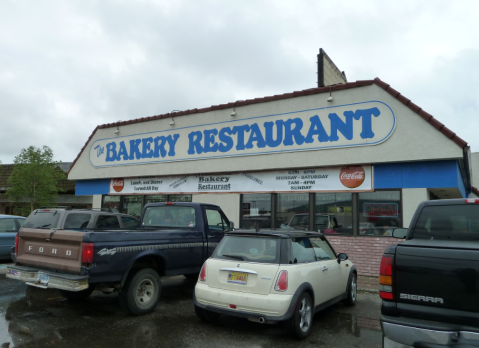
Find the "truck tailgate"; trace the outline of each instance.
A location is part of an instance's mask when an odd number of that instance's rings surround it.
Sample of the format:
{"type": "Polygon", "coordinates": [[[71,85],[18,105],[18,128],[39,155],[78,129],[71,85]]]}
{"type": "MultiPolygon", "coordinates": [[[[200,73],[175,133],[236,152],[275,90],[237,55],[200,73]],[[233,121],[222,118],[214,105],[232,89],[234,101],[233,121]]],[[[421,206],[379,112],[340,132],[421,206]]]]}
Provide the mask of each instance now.
{"type": "Polygon", "coordinates": [[[395,276],[396,280],[396,295],[399,303],[404,303],[472,312],[479,312],[479,243],[475,242],[440,240],[411,240],[399,244],[397,248],[395,276]]]}
{"type": "Polygon", "coordinates": [[[35,229],[23,228],[19,232],[19,236],[17,262],[18,265],[25,265],[62,271],[73,273],[80,273],[81,269],[82,245],[85,232],[58,230],[35,229]]]}

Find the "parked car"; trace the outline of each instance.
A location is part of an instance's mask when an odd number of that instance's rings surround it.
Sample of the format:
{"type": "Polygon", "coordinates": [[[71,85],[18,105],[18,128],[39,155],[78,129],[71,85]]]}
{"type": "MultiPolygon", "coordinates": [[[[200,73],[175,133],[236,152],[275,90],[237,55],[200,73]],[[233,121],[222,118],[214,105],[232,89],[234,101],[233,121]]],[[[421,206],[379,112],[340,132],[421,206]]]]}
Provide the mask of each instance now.
{"type": "Polygon", "coordinates": [[[452,200],[438,200],[422,202],[418,207],[408,229],[394,229],[393,236],[397,238],[407,239],[387,248],[382,258],[380,269],[380,295],[383,300],[380,320],[383,333],[384,347],[479,347],[479,199],[456,199],[452,200]]]}
{"type": "Polygon", "coordinates": [[[341,300],[348,305],[355,305],[357,292],[357,271],[345,253],[337,254],[322,234],[312,232],[286,231],[260,231],[255,233],[250,231],[235,231],[227,233],[210,258],[203,264],[195,290],[194,303],[197,316],[204,321],[215,321],[222,314],[246,318],[259,323],[276,322],[284,322],[294,335],[299,338],[304,338],[310,335],[314,313],[341,300]]]}
{"type": "Polygon", "coordinates": [[[0,259],[7,259],[11,257],[11,250],[15,243],[15,237],[17,232],[25,221],[25,217],[10,215],[0,215],[0,259]]]}
{"type": "MultiPolygon", "coordinates": [[[[65,210],[52,210],[44,209],[35,213],[34,218],[40,220],[30,225],[30,216],[18,234],[16,245],[16,265],[7,267],[7,277],[25,282],[29,285],[41,288],[54,288],[60,290],[60,295],[70,300],[78,300],[86,298],[96,289],[106,293],[119,292],[119,302],[124,310],[135,315],[145,314],[154,310],[159,300],[161,292],[161,275],[184,275],[196,279],[204,261],[212,252],[224,235],[225,230],[232,229],[232,225],[218,206],[199,203],[168,202],[147,204],[143,209],[141,219],[134,228],[118,229],[68,230],[66,224],[69,217],[76,221],[78,227],[82,221],[78,215],[91,213],[87,212],[65,214],[65,210]],[[65,220],[64,230],[56,229],[62,218],[65,220]]],[[[94,215],[97,222],[103,214],[92,214],[89,218],[85,217],[84,223],[91,223],[94,215]]],[[[118,217],[123,218],[121,214],[105,215],[105,220],[112,221],[118,217]]]]}

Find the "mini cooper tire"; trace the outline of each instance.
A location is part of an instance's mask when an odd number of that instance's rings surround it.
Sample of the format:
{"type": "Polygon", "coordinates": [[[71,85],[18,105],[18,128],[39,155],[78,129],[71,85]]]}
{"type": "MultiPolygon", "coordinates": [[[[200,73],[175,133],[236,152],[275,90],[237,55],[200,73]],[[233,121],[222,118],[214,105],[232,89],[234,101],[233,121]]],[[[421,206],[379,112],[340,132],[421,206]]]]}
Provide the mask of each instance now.
{"type": "Polygon", "coordinates": [[[347,297],[342,301],[344,305],[350,306],[354,306],[356,302],[357,296],[357,278],[356,274],[352,273],[351,279],[348,285],[347,292],[347,297]]]}
{"type": "Polygon", "coordinates": [[[80,301],[85,299],[90,296],[95,289],[95,285],[88,285],[90,286],[86,289],[80,291],[76,291],[58,290],[59,294],[64,298],[70,301],[80,301]]]}
{"type": "Polygon", "coordinates": [[[119,297],[120,304],[123,310],[134,315],[142,315],[153,312],[160,298],[161,290],[161,282],[160,277],[154,269],[148,268],[143,268],[131,272],[120,292],[119,297]]]}
{"type": "Polygon", "coordinates": [[[298,300],[292,317],[286,322],[286,326],[292,335],[300,339],[306,338],[311,332],[314,313],[313,304],[310,296],[306,291],[300,295],[298,300]]]}
{"type": "Polygon", "coordinates": [[[195,312],[196,314],[202,321],[207,322],[217,322],[221,314],[219,313],[213,312],[209,310],[204,309],[196,305],[195,306],[195,312]]]}

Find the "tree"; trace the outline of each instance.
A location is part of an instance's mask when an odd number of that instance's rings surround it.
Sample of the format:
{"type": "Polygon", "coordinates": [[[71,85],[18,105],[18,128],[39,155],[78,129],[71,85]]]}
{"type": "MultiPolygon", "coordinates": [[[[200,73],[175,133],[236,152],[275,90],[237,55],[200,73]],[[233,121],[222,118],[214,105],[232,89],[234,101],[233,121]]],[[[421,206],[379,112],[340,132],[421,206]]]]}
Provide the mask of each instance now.
{"type": "Polygon", "coordinates": [[[20,208],[22,215],[27,215],[35,209],[43,205],[53,205],[59,192],[64,191],[58,188],[58,181],[62,179],[66,179],[65,173],[60,169],[56,169],[57,162],[53,162],[53,152],[47,145],[42,148],[38,148],[31,146],[26,149],[22,149],[20,154],[15,157],[13,171],[9,179],[11,187],[7,190],[6,194],[10,201],[19,203],[20,208]]]}

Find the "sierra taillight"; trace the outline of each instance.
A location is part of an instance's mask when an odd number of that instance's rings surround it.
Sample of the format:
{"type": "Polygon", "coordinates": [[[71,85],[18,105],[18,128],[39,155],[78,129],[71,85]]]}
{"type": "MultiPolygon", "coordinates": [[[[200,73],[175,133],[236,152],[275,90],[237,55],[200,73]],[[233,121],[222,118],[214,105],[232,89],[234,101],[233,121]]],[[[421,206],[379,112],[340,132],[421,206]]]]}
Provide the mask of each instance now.
{"type": "Polygon", "coordinates": [[[91,264],[93,263],[94,247],[94,243],[83,243],[82,248],[82,263],[91,264]]]}
{"type": "Polygon", "coordinates": [[[286,270],[282,270],[279,275],[275,286],[275,290],[278,291],[286,291],[288,287],[288,274],[286,270]]]}
{"type": "Polygon", "coordinates": [[[379,287],[379,291],[381,299],[389,300],[394,300],[393,289],[393,279],[392,275],[393,269],[393,255],[387,255],[387,254],[382,257],[380,266],[379,287]]]}
{"type": "Polygon", "coordinates": [[[205,280],[206,282],[206,262],[205,262],[202,267],[200,273],[200,275],[199,280],[204,282],[205,280]]]}
{"type": "Polygon", "coordinates": [[[479,199],[466,199],[465,202],[468,203],[479,203],[479,199]]]}
{"type": "Polygon", "coordinates": [[[19,236],[17,232],[15,239],[15,255],[18,256],[18,252],[19,240],[19,236]]]}

